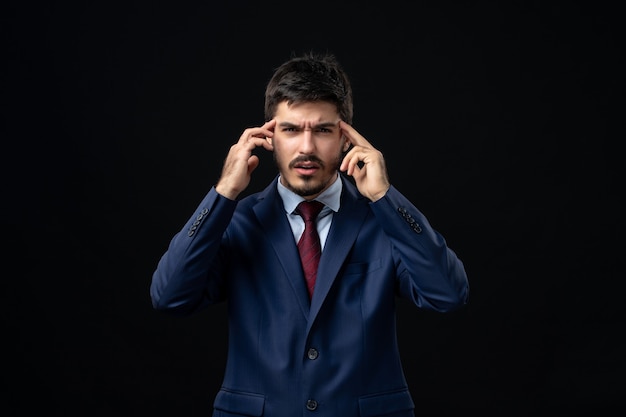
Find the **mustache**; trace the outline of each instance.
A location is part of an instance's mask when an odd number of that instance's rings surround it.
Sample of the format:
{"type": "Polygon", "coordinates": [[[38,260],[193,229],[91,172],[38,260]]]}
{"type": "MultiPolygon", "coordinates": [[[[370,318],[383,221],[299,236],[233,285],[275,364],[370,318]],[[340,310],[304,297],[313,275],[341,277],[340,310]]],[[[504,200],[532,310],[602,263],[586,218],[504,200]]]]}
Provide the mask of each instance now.
{"type": "Polygon", "coordinates": [[[325,165],[323,161],[316,156],[314,155],[304,155],[294,158],[289,164],[289,168],[293,168],[296,165],[300,163],[307,162],[312,162],[317,164],[321,167],[324,168],[325,165]]]}

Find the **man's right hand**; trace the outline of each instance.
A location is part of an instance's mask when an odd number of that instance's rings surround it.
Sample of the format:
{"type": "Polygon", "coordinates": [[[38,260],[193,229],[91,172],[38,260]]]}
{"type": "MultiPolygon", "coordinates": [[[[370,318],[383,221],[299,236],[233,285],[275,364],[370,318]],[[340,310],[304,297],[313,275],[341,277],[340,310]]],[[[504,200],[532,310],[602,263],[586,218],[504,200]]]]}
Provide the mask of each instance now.
{"type": "Polygon", "coordinates": [[[249,128],[244,131],[237,143],[232,145],[225,160],[221,175],[215,187],[217,192],[221,195],[234,201],[240,193],[246,189],[250,182],[251,174],[259,164],[259,160],[258,156],[251,154],[254,149],[261,146],[269,151],[273,151],[273,147],[271,143],[268,139],[273,137],[273,132],[276,122],[275,120],[270,120],[260,127],[249,128]]]}

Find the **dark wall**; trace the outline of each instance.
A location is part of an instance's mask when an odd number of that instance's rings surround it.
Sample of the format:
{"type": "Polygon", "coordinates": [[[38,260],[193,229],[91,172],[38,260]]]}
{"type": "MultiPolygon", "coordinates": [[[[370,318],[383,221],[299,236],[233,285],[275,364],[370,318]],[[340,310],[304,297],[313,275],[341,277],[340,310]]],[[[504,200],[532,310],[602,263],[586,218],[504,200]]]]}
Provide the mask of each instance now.
{"type": "MultiPolygon", "coordinates": [[[[448,316],[428,313],[400,303],[398,324],[407,377],[420,416],[544,416],[599,415],[613,407],[623,408],[624,329],[623,274],[623,153],[617,149],[624,136],[624,49],[620,17],[612,7],[571,2],[429,2],[366,5],[316,2],[309,7],[238,2],[230,4],[129,1],[117,6],[108,2],[9,4],[2,18],[5,43],[3,63],[3,221],[5,270],[1,283],[4,361],[2,415],[30,415],[38,409],[52,416],[208,416],[221,380],[227,340],[224,305],[183,320],[153,312],[148,292],[152,272],[171,238],[217,179],[227,150],[245,128],[263,123],[263,89],[274,68],[294,53],[313,50],[334,52],[352,76],[355,99],[354,127],[385,154],[392,182],[423,211],[465,263],[472,288],[469,306],[448,316]]],[[[271,159],[265,154],[249,191],[259,190],[275,175],[271,159]]]]}

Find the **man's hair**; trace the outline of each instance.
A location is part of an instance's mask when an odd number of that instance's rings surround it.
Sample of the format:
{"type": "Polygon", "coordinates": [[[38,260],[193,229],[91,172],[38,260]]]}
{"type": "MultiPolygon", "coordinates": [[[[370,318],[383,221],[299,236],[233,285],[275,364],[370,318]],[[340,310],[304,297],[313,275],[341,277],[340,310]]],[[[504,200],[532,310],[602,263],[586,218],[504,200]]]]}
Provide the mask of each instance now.
{"type": "Polygon", "coordinates": [[[267,85],[265,95],[265,121],[271,120],[275,115],[278,104],[286,100],[288,104],[322,101],[334,104],[341,119],[347,123],[352,124],[353,110],[352,88],[348,77],[334,55],[310,52],[300,56],[294,56],[277,68],[267,85]]]}

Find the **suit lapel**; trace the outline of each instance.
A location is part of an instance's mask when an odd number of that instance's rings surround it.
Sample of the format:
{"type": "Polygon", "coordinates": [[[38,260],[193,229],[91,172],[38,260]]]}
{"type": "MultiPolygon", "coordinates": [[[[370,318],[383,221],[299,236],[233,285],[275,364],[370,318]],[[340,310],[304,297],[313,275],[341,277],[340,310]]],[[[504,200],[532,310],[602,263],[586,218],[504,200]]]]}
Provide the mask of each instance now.
{"type": "Polygon", "coordinates": [[[343,187],[340,210],[334,215],[319,266],[314,294],[310,302],[304,281],[302,269],[298,261],[299,256],[289,223],[285,215],[282,200],[276,189],[277,178],[259,194],[258,201],[253,210],[263,230],[272,246],[297,299],[302,312],[308,319],[308,332],[342,266],[352,247],[362,225],[369,211],[367,203],[363,203],[366,198],[359,194],[355,186],[341,176],[343,187]]]}
{"type": "Polygon", "coordinates": [[[301,266],[299,262],[299,256],[291,228],[285,214],[281,198],[277,190],[276,178],[268,187],[259,194],[259,201],[253,208],[261,226],[273,248],[287,278],[299,303],[301,310],[305,317],[309,315],[309,299],[301,266]]]}
{"type": "Polygon", "coordinates": [[[351,249],[361,227],[369,211],[368,205],[363,203],[364,197],[360,195],[354,185],[342,177],[343,187],[340,210],[334,214],[331,226],[320,261],[315,288],[309,312],[309,329],[320,308],[351,249]]]}

